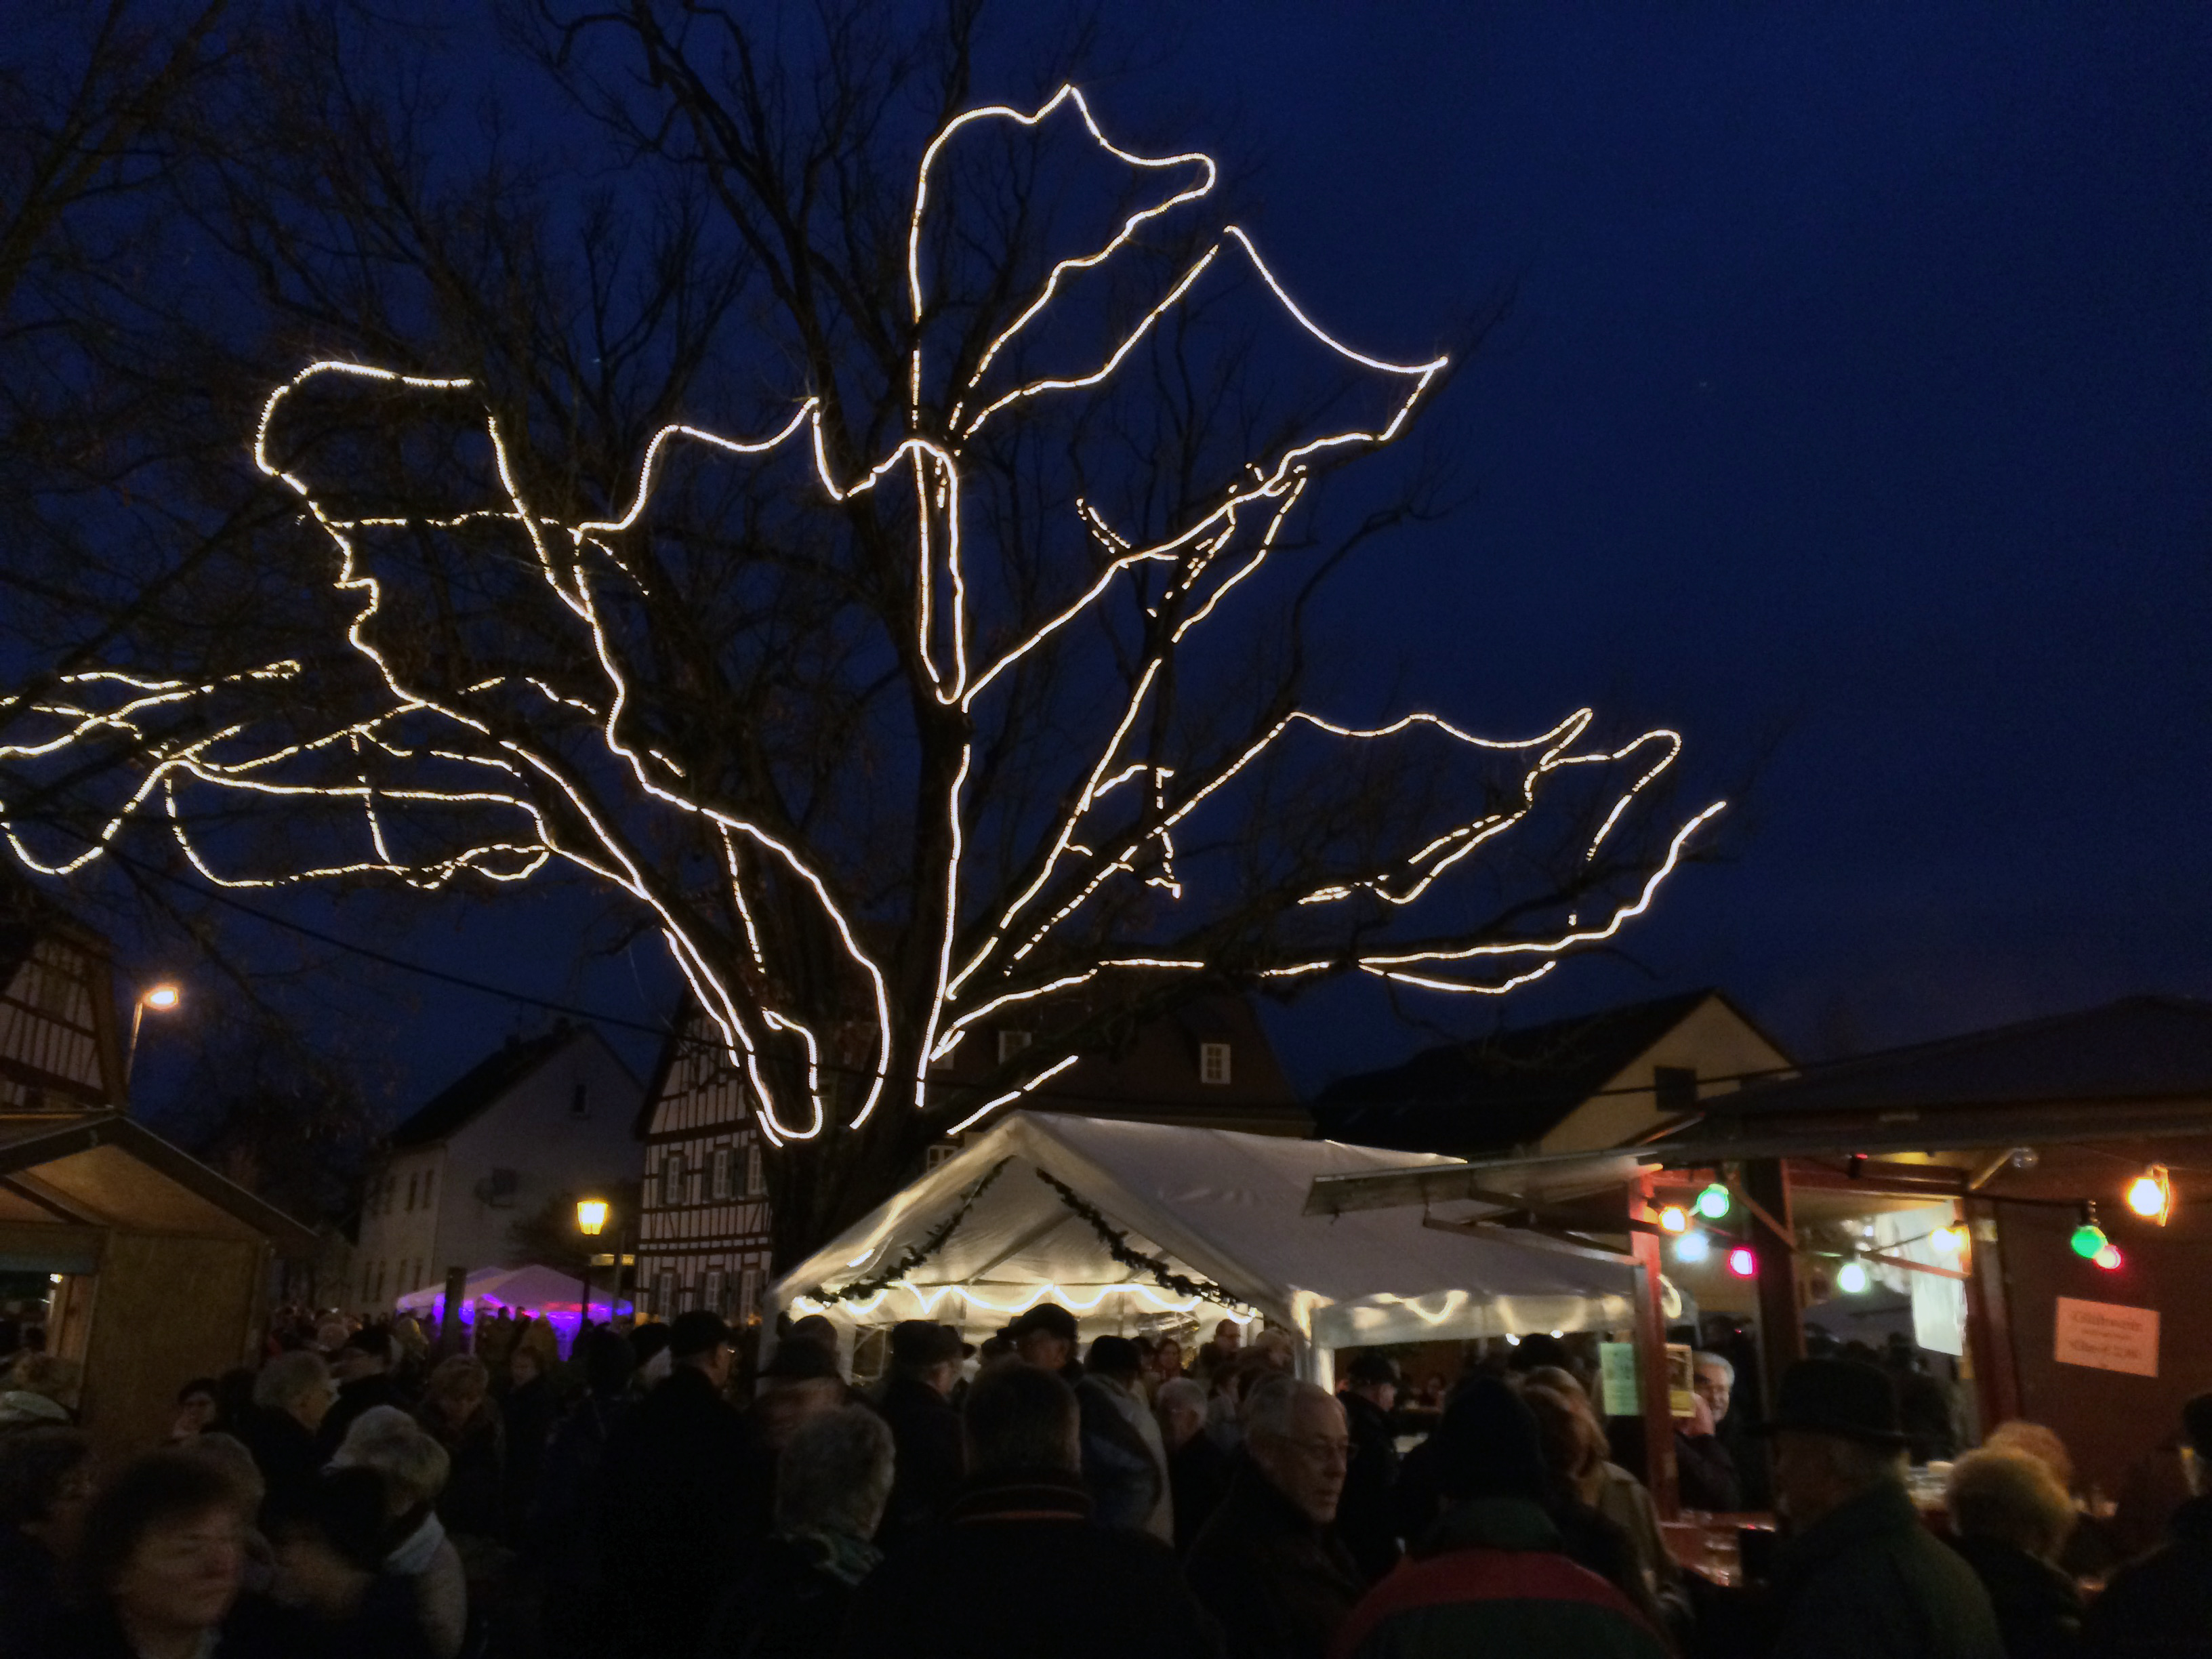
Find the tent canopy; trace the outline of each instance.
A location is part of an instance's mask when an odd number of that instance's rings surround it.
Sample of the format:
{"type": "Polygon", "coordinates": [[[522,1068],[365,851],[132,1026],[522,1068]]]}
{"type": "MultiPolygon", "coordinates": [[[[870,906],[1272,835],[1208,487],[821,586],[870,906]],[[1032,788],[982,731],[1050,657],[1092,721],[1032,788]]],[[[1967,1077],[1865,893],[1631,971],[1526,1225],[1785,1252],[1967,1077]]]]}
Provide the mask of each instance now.
{"type": "MultiPolygon", "coordinates": [[[[463,1301],[465,1322],[471,1320],[478,1304],[514,1312],[525,1309],[546,1315],[562,1330],[572,1328],[578,1318],[582,1286],[575,1276],[539,1264],[510,1268],[482,1268],[471,1273],[465,1280],[463,1301]]],[[[438,1316],[444,1295],[443,1282],[427,1285],[398,1298],[397,1308],[427,1318],[438,1316]]],[[[605,1298],[594,1291],[588,1316],[596,1322],[605,1322],[612,1316],[605,1298]]]]}
{"type": "MultiPolygon", "coordinates": [[[[771,1288],[775,1305],[863,1328],[923,1316],[953,1324],[979,1340],[1036,1301],[1053,1300],[1077,1313],[1089,1334],[1139,1328],[1180,1316],[1263,1314],[1321,1349],[1548,1330],[1618,1328],[1630,1322],[1632,1267],[1499,1235],[1473,1237],[1427,1227],[1421,1212],[1382,1210],[1328,1217],[1304,1214],[1310,1183],[1322,1175],[1406,1168],[1417,1156],[1339,1144],[1139,1122],[1018,1112],[802,1261],[771,1288]],[[1158,1261],[1201,1293],[1166,1287],[1133,1255],[1158,1261]],[[1094,1223],[1042,1176],[1052,1177],[1097,1213],[1094,1223]],[[1106,1231],[1125,1235],[1120,1259],[1106,1231]]],[[[1460,1219],[1478,1212],[1468,1205],[1438,1207],[1437,1219],[1460,1219]]]]}

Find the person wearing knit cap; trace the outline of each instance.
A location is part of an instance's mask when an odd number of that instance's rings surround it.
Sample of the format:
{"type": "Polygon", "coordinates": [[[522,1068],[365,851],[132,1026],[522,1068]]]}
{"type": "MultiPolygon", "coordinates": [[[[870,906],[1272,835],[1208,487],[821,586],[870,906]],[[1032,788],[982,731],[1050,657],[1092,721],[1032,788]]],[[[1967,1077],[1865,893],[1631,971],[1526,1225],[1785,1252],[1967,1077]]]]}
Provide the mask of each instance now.
{"type": "Polygon", "coordinates": [[[1665,1659],[1668,1650],[1659,1636],[1613,1585],[1569,1559],[1545,1505],[1553,1484],[1534,1419],[1528,1406],[1501,1380],[1481,1376],[1458,1391],[1435,1433],[1437,1478],[1449,1507],[1428,1535],[1416,1540],[1405,1564],[1363,1597],[1336,1638],[1333,1659],[1438,1659],[1470,1653],[1512,1653],[1519,1659],[1665,1659]]]}

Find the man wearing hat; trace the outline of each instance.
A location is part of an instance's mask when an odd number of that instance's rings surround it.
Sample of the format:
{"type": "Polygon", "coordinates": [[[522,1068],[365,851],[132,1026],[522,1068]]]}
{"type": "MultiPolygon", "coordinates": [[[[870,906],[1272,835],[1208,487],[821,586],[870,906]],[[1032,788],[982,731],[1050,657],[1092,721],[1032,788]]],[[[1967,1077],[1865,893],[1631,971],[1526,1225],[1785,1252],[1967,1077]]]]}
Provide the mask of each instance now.
{"type": "Polygon", "coordinates": [[[733,1334],[718,1314],[696,1309],[679,1314],[669,1327],[670,1373],[615,1425],[603,1456],[600,1519],[617,1655],[656,1658],[695,1649],[724,1582],[736,1571],[747,1473],[745,1421],[724,1396],[734,1354],[733,1334]]]}
{"type": "Polygon", "coordinates": [[[962,1342],[953,1327],[924,1320],[908,1320],[896,1325],[890,1334],[890,1372],[876,1404],[892,1432],[895,1450],[894,1482],[878,1538],[884,1546],[938,1518],[954,1497],[966,1473],[966,1463],[960,1418],[948,1401],[959,1373],[962,1342]]]}
{"type": "Polygon", "coordinates": [[[1084,1373],[1076,1358],[1079,1342],[1079,1326],[1074,1316],[1067,1310],[1050,1303],[1039,1303],[1026,1310],[1006,1328],[1006,1334],[1014,1342],[1017,1356],[1025,1364],[1055,1372],[1073,1389],[1079,1385],[1084,1373]]]}
{"type": "Polygon", "coordinates": [[[1876,1367],[1850,1359],[1801,1360],[1784,1374],[1777,1410],[1767,1428],[1774,1441],[1773,1474],[1780,1505],[1793,1534],[1777,1553],[1771,1581],[1778,1623],[1771,1652],[1793,1659],[2004,1659],[1995,1615],[1984,1588],[1963,1559],[1924,1528],[1905,1488],[1904,1470],[1907,1444],[1891,1378],[1876,1367]]]}
{"type": "Polygon", "coordinates": [[[1400,1554],[1394,1498],[1401,1468],[1393,1413],[1401,1380],[1396,1361],[1376,1349],[1361,1350],[1348,1364],[1339,1397],[1346,1413],[1350,1443],[1349,1463],[1337,1513],[1337,1530],[1370,1583],[1382,1578],[1397,1563],[1400,1554]]]}

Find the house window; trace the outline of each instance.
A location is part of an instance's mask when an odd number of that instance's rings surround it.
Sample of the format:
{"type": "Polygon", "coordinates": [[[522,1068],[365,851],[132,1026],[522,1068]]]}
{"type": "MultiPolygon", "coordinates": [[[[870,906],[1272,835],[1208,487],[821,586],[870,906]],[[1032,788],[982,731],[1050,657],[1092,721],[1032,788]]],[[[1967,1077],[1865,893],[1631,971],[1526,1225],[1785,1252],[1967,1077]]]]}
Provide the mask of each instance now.
{"type": "Polygon", "coordinates": [[[713,1199],[722,1200],[732,1197],[731,1185],[732,1152],[727,1146],[715,1148],[712,1158],[710,1180],[710,1194],[713,1199]]]}
{"type": "Polygon", "coordinates": [[[588,1117],[587,1085],[579,1081],[573,1086],[569,1104],[569,1115],[574,1119],[583,1119],[588,1117]]]}
{"type": "Polygon", "coordinates": [[[656,1275],[654,1292],[654,1311],[663,1318],[672,1317],[676,1310],[677,1278],[674,1271],[664,1269],[656,1275]]]}
{"type": "Polygon", "coordinates": [[[1670,1115],[1695,1112],[1698,1097],[1698,1081],[1696,1068],[1660,1066],[1654,1068],[1655,1103],[1660,1114],[1670,1115]]]}
{"type": "Polygon", "coordinates": [[[683,1154],[672,1152],[665,1157],[662,1166],[661,1202],[664,1208],[682,1203],[684,1169],[683,1154]]]}
{"type": "Polygon", "coordinates": [[[1200,1077],[1202,1084],[1211,1085],[1228,1085],[1231,1081],[1231,1045],[1227,1042],[1210,1042],[1201,1043],[1200,1048],[1200,1077]]]}
{"type": "Polygon", "coordinates": [[[1033,1033],[1028,1030],[1006,1029],[997,1032],[997,1054],[1000,1063],[1003,1064],[1011,1060],[1031,1045],[1033,1033]]]}
{"type": "Polygon", "coordinates": [[[407,1188],[405,1205],[406,1211],[411,1212],[416,1206],[419,1174],[410,1173],[407,1188]]]}
{"type": "Polygon", "coordinates": [[[933,1170],[951,1159],[961,1149],[957,1142],[949,1140],[935,1143],[927,1148],[925,1155],[925,1170],[933,1170]]]}
{"type": "Polygon", "coordinates": [[[763,1151],[759,1142],[756,1140],[749,1143],[746,1149],[745,1190],[747,1196],[758,1197],[765,1194],[765,1175],[763,1151]]]}
{"type": "Polygon", "coordinates": [[[726,1305],[727,1290],[727,1275],[726,1270],[716,1267],[705,1273],[703,1304],[708,1311],[726,1318],[729,1310],[726,1305]]]}
{"type": "Polygon", "coordinates": [[[758,1318],[761,1283],[761,1273],[759,1268],[748,1267],[740,1272],[738,1305],[735,1316],[739,1323],[749,1323],[758,1318]]]}
{"type": "Polygon", "coordinates": [[[420,1201],[422,1207],[426,1209],[431,1207],[432,1190],[435,1170],[432,1169],[422,1172],[421,1197],[420,1201]]]}

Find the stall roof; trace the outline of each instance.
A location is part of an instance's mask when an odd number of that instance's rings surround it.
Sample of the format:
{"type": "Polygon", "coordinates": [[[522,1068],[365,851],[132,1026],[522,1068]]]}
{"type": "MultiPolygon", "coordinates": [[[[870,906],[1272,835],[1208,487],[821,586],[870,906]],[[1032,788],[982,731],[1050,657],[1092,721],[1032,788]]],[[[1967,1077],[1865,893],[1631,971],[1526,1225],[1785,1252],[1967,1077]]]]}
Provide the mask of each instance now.
{"type": "Polygon", "coordinates": [[[2091,1103],[2179,1101],[2212,1103],[2212,1001],[2146,994],[2095,1007],[1887,1050],[1814,1067],[1795,1078],[1752,1085],[1711,1103],[1714,1110],[1749,1117],[1907,1109],[1927,1110],[2091,1103]]]}
{"type": "MultiPolygon", "coordinates": [[[[1620,1327],[1628,1322],[1633,1271],[1626,1261],[1563,1251],[1539,1240],[1488,1232],[1476,1237],[1424,1224],[1431,1218],[1401,1212],[1316,1217],[1306,1212],[1306,1195],[1318,1177],[1403,1168],[1452,1169],[1457,1161],[1317,1141],[1131,1121],[1019,1112],[904,1190],[785,1275],[771,1290],[775,1302],[866,1326],[930,1316],[985,1334],[1035,1301],[1055,1299],[1103,1330],[1148,1314],[1212,1312],[1215,1305],[1159,1287],[1145,1269],[1115,1260],[1110,1243],[1040,1174],[1064,1184],[1134,1252],[1164,1261],[1175,1273],[1205,1281],[1328,1347],[1482,1336],[1516,1331],[1620,1327]],[[850,1300],[814,1302],[820,1291],[862,1285],[908,1255],[922,1255],[892,1286],[850,1300]],[[930,1239],[969,1204],[933,1249],[930,1239]]],[[[1435,1220],[1471,1219],[1479,1206],[1465,1206],[1435,1220]]]]}
{"type": "Polygon", "coordinates": [[[112,1226],[135,1231],[264,1237],[284,1256],[312,1255],[319,1247],[315,1233],[118,1111],[0,1115],[0,1218],[21,1223],[112,1226]]]}

